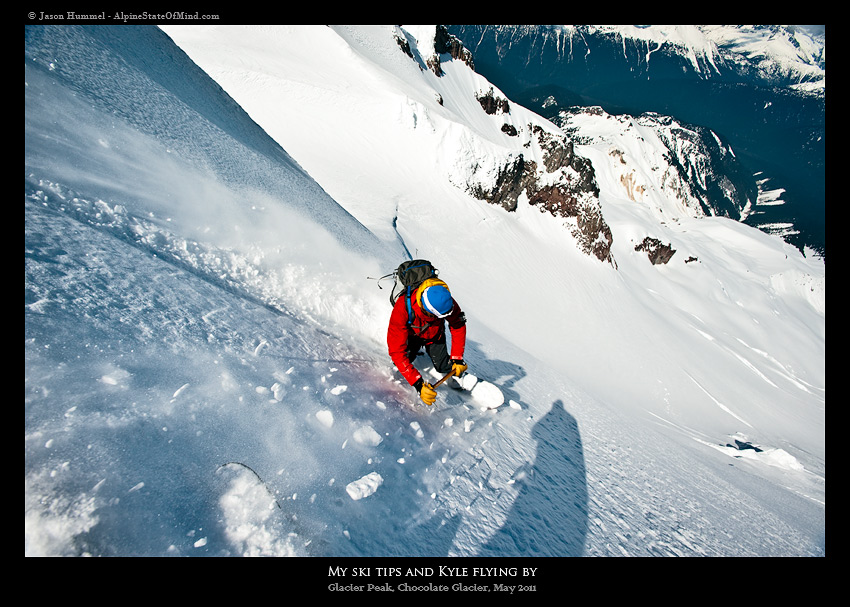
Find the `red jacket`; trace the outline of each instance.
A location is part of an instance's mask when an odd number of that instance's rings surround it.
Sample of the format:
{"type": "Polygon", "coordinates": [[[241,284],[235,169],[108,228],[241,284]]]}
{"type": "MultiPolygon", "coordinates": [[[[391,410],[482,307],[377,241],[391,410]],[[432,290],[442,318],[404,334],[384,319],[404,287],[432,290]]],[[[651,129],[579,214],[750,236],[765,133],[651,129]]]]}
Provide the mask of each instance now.
{"type": "Polygon", "coordinates": [[[408,340],[415,335],[427,344],[437,341],[444,335],[446,321],[451,332],[451,346],[450,359],[455,360],[462,360],[465,348],[466,328],[465,317],[460,307],[454,299],[452,312],[445,319],[438,318],[423,310],[416,298],[416,292],[411,298],[411,305],[413,312],[412,324],[408,325],[408,317],[407,296],[405,292],[397,299],[391,314],[387,335],[387,341],[389,354],[394,364],[407,381],[412,385],[421,377],[408,355],[408,340]]]}

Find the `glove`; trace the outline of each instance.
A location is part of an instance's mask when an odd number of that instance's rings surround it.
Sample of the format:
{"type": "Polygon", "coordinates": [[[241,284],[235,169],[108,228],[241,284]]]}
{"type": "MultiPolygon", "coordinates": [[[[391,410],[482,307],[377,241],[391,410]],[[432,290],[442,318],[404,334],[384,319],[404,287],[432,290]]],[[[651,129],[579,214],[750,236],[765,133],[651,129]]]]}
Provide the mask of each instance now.
{"type": "Polygon", "coordinates": [[[426,405],[430,406],[434,404],[437,395],[436,391],[431,384],[426,382],[421,377],[414,385],[414,387],[417,391],[421,399],[426,405]]]}
{"type": "Polygon", "coordinates": [[[452,369],[454,376],[460,376],[466,371],[468,367],[466,363],[462,359],[452,360],[452,369]]]}

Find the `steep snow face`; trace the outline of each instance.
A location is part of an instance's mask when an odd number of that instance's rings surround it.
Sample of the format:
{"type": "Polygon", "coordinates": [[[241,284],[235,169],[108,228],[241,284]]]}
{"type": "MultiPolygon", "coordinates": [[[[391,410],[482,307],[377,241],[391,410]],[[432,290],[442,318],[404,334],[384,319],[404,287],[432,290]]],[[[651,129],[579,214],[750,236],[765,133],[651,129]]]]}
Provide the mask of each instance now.
{"type": "MultiPolygon", "coordinates": [[[[288,497],[319,468],[331,474],[320,485],[358,473],[334,455],[322,465],[310,463],[320,451],[336,454],[323,440],[312,440],[314,414],[327,386],[329,399],[338,398],[328,380],[342,367],[347,386],[384,384],[383,399],[401,393],[381,374],[374,353],[385,329],[384,298],[371,288],[355,301],[347,289],[383,268],[377,259],[398,257],[326,194],[307,174],[157,28],[37,27],[26,30],[25,83],[25,361],[26,555],[303,555],[309,539],[293,540],[296,529],[281,514],[265,477],[289,478],[288,497]],[[250,462],[264,479],[235,462],[250,462]]],[[[324,434],[338,448],[337,434],[324,434]]]]}
{"type": "Polygon", "coordinates": [[[465,65],[443,58],[441,78],[398,46],[416,37],[398,28],[259,28],[230,40],[231,29],[172,29],[193,60],[152,27],[27,29],[25,60],[25,503],[26,554],[420,556],[822,554],[825,493],[823,264],[726,217],[685,217],[664,223],[625,192],[606,142],[576,145],[597,170],[600,202],[614,234],[616,268],[578,252],[565,220],[541,213],[521,198],[513,213],[477,200],[445,179],[461,150],[485,160],[484,149],[519,151],[500,129],[506,117],[483,113],[475,95],[491,87],[465,65]],[[470,367],[498,386],[506,402],[486,412],[467,394],[442,391],[438,405],[426,410],[392,373],[386,353],[387,292],[366,279],[393,269],[408,253],[433,258],[468,314],[470,367]],[[634,246],[651,234],[677,250],[670,263],[654,267],[634,246]]]}
{"type": "MultiPolygon", "coordinates": [[[[164,30],[313,175],[353,215],[388,242],[400,239],[411,254],[433,258],[457,289],[473,318],[566,372],[604,400],[623,401],[619,386],[629,386],[628,407],[665,411],[704,422],[720,401],[740,401],[723,378],[758,352],[771,352],[772,361],[787,357],[811,386],[823,386],[823,319],[807,300],[782,313],[776,305],[778,293],[764,287],[791,262],[794,273],[823,293],[823,262],[804,258],[791,247],[730,220],[708,218],[692,203],[663,189],[651,156],[671,153],[667,147],[656,147],[657,135],[630,138],[627,161],[636,175],[660,184],[635,205],[639,182],[624,183],[621,158],[612,155],[610,142],[576,146],[595,166],[606,221],[612,226],[616,271],[607,272],[578,252],[566,221],[543,214],[523,200],[512,214],[480,203],[445,178],[468,170],[495,172],[494,156],[529,152],[529,139],[505,137],[500,125],[508,119],[520,130],[529,122],[558,132],[557,128],[512,103],[510,116],[483,113],[475,95],[492,87],[462,62],[443,61],[441,78],[426,68],[416,33],[427,50],[433,28],[355,27],[276,27],[243,32],[236,28],[166,26],[164,30]],[[677,250],[663,271],[653,270],[644,253],[634,249],[649,236],[677,250]],[[793,335],[813,329],[804,352],[792,345],[793,335]],[[494,281],[494,268],[511,269],[507,279],[494,281]],[[618,369],[621,382],[612,383],[603,369],[618,369]],[[675,360],[691,360],[696,368],[685,373],[675,360]],[[398,46],[399,38],[410,42],[413,59],[398,46]],[[721,340],[727,320],[737,328],[721,340]],[[504,302],[513,302],[508,318],[504,302]],[[673,328],[671,317],[685,323],[673,328]],[[700,302],[713,302],[704,312],[700,302]]],[[[783,406],[758,414],[782,417],[783,406]]],[[[609,120],[615,130],[628,126],[609,120]]]]}
{"type": "MultiPolygon", "coordinates": [[[[170,234],[166,245],[178,262],[200,266],[240,291],[249,281],[265,301],[306,311],[338,306],[344,310],[350,302],[346,286],[352,275],[352,264],[362,264],[360,275],[380,271],[366,258],[385,254],[384,245],[334,200],[230,98],[157,29],[130,28],[125,32],[104,28],[28,28],[27,33],[27,82],[36,94],[29,95],[26,119],[30,142],[27,146],[28,191],[52,190],[72,208],[98,204],[105,208],[101,221],[141,246],[156,248],[160,231],[170,234]],[[65,89],[46,85],[53,79],[81,93],[67,101],[65,89]],[[306,271],[304,264],[318,262],[324,268],[321,275],[306,271]],[[340,250],[351,251],[351,257],[340,266],[340,250]],[[104,173],[122,176],[104,179],[104,173]]],[[[369,315],[350,307],[353,325],[369,325],[369,315]]]]}
{"type": "MultiPolygon", "coordinates": [[[[645,64],[649,64],[652,53],[661,50],[662,45],[666,44],[682,54],[690,63],[696,72],[719,72],[718,62],[722,61],[719,55],[717,45],[703,33],[699,26],[693,25],[662,25],[636,26],[632,25],[614,26],[601,25],[591,28],[591,33],[614,34],[621,37],[624,46],[627,40],[640,41],[646,44],[645,64]]],[[[575,28],[567,26],[567,31],[571,31],[575,28]]]]}
{"type": "MultiPolygon", "coordinates": [[[[482,97],[507,101],[500,91],[460,61],[442,60],[439,77],[428,65],[434,55],[435,26],[335,26],[331,27],[283,26],[267,28],[162,27],[219,82],[274,139],[283,143],[330,193],[375,233],[391,240],[396,238],[397,218],[406,212],[443,213],[441,200],[458,197],[451,187],[467,192],[492,190],[501,174],[519,158],[542,168],[547,163],[538,132],[558,133],[556,127],[518,105],[489,114],[481,106],[482,97]],[[356,175],[356,184],[339,177],[343,175],[356,175]],[[322,115],[319,125],[312,117],[322,115]]],[[[557,176],[551,173],[545,178],[553,182],[557,176]]]]}

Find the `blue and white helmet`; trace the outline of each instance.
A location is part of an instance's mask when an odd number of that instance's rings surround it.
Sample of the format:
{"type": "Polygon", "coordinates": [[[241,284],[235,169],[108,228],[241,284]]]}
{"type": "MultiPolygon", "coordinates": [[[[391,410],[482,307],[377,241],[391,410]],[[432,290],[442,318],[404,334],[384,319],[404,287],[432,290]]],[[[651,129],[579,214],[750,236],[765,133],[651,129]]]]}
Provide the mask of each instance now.
{"type": "Polygon", "coordinates": [[[421,299],[422,304],[425,310],[431,314],[440,318],[444,318],[450,314],[453,308],[454,303],[451,295],[447,288],[441,285],[434,285],[426,288],[422,294],[421,299]]]}

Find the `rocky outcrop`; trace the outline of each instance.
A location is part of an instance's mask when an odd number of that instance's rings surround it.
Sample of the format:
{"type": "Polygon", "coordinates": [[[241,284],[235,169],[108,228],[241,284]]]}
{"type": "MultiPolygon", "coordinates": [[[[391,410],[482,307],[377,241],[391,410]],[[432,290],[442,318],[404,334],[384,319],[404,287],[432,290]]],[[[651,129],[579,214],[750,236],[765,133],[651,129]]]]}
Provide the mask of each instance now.
{"type": "Polygon", "coordinates": [[[529,203],[556,217],[567,218],[574,218],[575,222],[571,230],[580,250],[601,260],[613,263],[611,248],[613,241],[613,235],[602,214],[601,206],[596,196],[586,192],[577,192],[559,184],[546,186],[529,193],[529,203]]]}
{"type": "MultiPolygon", "coordinates": [[[[525,130],[507,121],[499,128],[506,137],[516,138],[521,136],[527,139],[523,145],[527,152],[506,152],[501,164],[491,158],[476,158],[475,152],[466,156],[454,175],[453,182],[471,193],[475,197],[514,213],[523,195],[529,204],[554,217],[565,219],[581,250],[602,260],[614,263],[611,254],[612,234],[602,215],[593,167],[589,161],[575,154],[572,141],[560,131],[548,131],[538,124],[529,124],[525,130]]],[[[434,55],[420,59],[420,69],[430,69],[439,77],[445,75],[440,64],[448,54],[453,60],[461,60],[474,70],[472,55],[455,36],[451,35],[445,26],[438,25],[435,29],[433,44],[434,55]]],[[[490,116],[511,115],[511,103],[491,86],[488,90],[479,90],[475,96],[483,111],[490,116]]],[[[415,58],[415,54],[407,39],[397,36],[398,45],[405,54],[415,58]]],[[[461,150],[462,155],[470,150],[461,150]]]]}
{"type": "Polygon", "coordinates": [[[495,179],[488,188],[478,183],[470,187],[470,192],[478,198],[499,206],[511,212],[516,210],[520,198],[524,194],[529,204],[552,216],[567,219],[580,250],[603,261],[614,263],[611,255],[612,233],[604,219],[598,197],[599,192],[592,164],[586,159],[575,154],[571,141],[564,135],[546,131],[535,125],[529,125],[529,131],[535,135],[527,146],[531,152],[534,147],[542,159],[542,167],[535,161],[521,154],[508,160],[498,171],[495,179]]]}
{"type": "Polygon", "coordinates": [[[575,158],[573,144],[572,140],[545,131],[538,125],[534,125],[531,130],[535,135],[544,154],[544,165],[547,171],[551,173],[561,168],[570,166],[575,158]]]}
{"type": "Polygon", "coordinates": [[[649,259],[653,265],[666,264],[676,252],[669,244],[664,244],[659,240],[648,236],[635,247],[635,251],[642,251],[646,252],[649,259]]]}
{"type": "MultiPolygon", "coordinates": [[[[396,33],[395,38],[400,49],[409,57],[418,63],[421,70],[430,69],[440,78],[444,75],[441,64],[443,55],[448,55],[454,60],[460,60],[474,70],[472,53],[466,49],[460,40],[449,32],[445,26],[437,25],[432,43],[434,53],[430,56],[419,56],[415,54],[409,40],[401,33],[396,33]]],[[[431,46],[430,44],[420,46],[420,48],[431,46]]]]}
{"type": "Polygon", "coordinates": [[[501,114],[510,114],[510,105],[507,99],[498,96],[494,93],[494,89],[492,87],[486,92],[477,94],[476,98],[485,112],[490,115],[501,114]]]}
{"type": "Polygon", "coordinates": [[[474,70],[474,65],[471,52],[465,48],[461,41],[456,37],[450,34],[445,26],[437,24],[435,33],[434,46],[435,55],[425,60],[427,65],[436,75],[440,77],[444,75],[441,65],[441,55],[448,54],[452,59],[461,61],[467,64],[470,68],[474,70]]]}
{"type": "Polygon", "coordinates": [[[446,27],[442,25],[437,25],[436,30],[434,44],[435,52],[439,54],[449,54],[453,59],[462,61],[468,65],[470,69],[475,70],[472,53],[466,49],[460,39],[450,33],[446,27]]]}
{"type": "Polygon", "coordinates": [[[471,194],[477,198],[498,206],[512,212],[516,210],[519,197],[533,182],[536,169],[536,163],[526,160],[522,154],[512,159],[499,169],[493,183],[486,185],[479,183],[470,184],[468,188],[471,194]]]}
{"type": "Polygon", "coordinates": [[[412,59],[415,59],[408,40],[397,33],[394,38],[401,49],[406,55],[412,59]]]}

